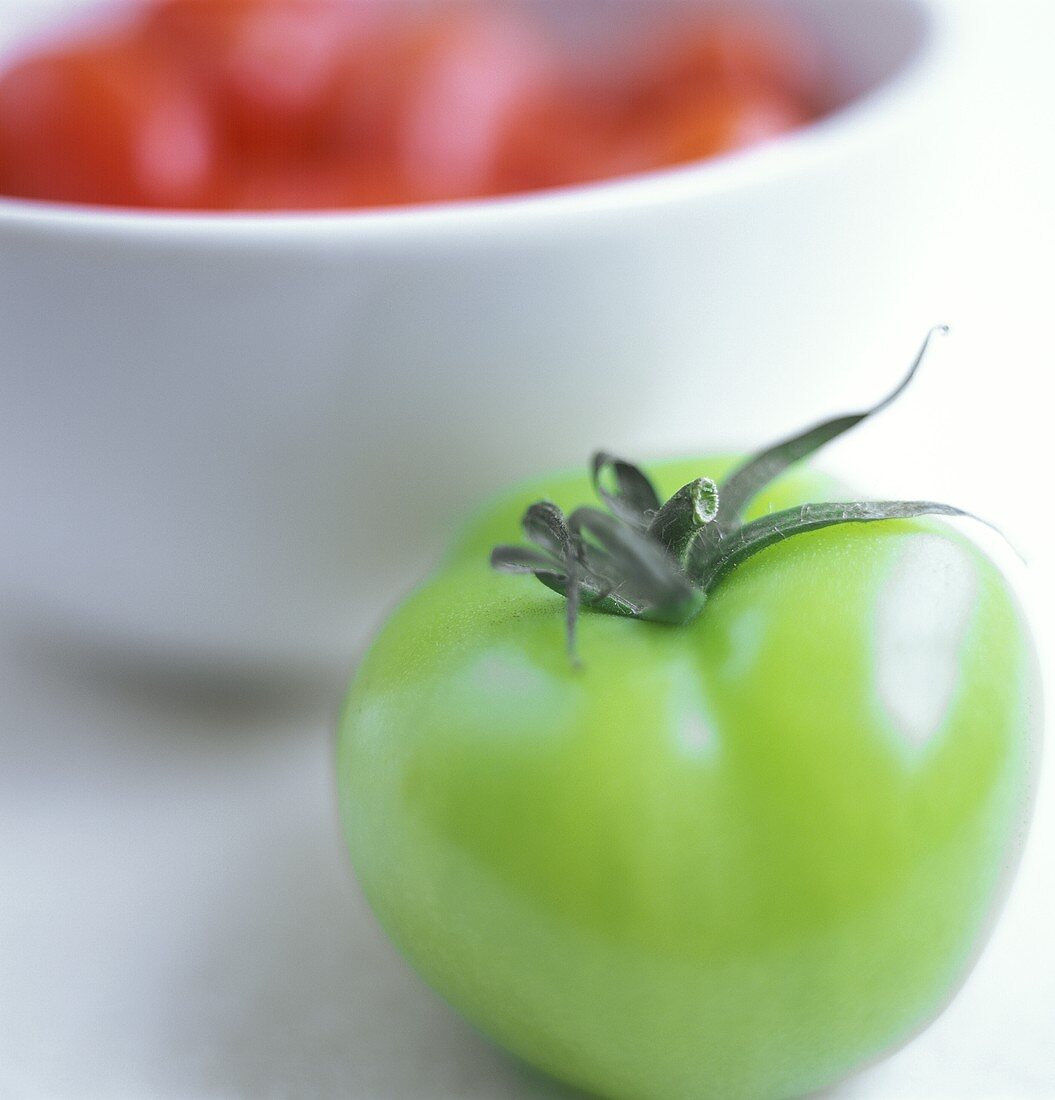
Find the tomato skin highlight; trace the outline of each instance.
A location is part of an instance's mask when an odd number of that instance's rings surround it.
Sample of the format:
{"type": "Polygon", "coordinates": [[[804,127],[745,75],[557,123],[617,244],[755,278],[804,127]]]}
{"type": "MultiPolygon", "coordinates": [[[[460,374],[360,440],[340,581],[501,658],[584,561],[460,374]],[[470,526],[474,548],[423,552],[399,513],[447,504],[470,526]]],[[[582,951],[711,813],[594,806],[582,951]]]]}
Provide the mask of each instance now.
{"type": "MultiPolygon", "coordinates": [[[[571,668],[563,642],[563,602],[532,579],[493,575],[486,564],[489,546],[512,539],[523,507],[545,495],[567,508],[590,497],[585,477],[528,485],[474,519],[441,568],[389,621],[359,669],[343,714],[339,755],[342,811],[354,866],[382,925],[425,978],[471,1021],[511,1051],[562,1079],[614,1100],[785,1097],[817,1090],[903,1042],[933,1018],[965,975],[994,919],[1029,811],[1039,700],[1035,655],[1019,611],[999,571],[971,544],[939,522],[905,521],[828,529],[770,548],[725,579],[692,625],[672,627],[586,612],[580,623],[581,671],[571,668]]],[[[755,515],[827,494],[814,476],[799,473],[776,482],[752,507],[755,515]]],[[[680,463],[653,471],[665,496],[699,473],[722,474],[719,460],[680,463]]]]}

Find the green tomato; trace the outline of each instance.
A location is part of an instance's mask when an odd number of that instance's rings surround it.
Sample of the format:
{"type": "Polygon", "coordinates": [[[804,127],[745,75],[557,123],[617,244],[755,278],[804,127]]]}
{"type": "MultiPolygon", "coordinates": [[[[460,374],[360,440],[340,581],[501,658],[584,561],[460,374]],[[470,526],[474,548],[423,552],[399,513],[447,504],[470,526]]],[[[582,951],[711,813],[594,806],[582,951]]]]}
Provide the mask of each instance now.
{"type": "MultiPolygon", "coordinates": [[[[1000,572],[975,546],[939,521],[914,519],[827,528],[771,547],[732,571],[688,625],[671,626],[585,611],[579,625],[580,668],[571,664],[564,643],[564,600],[527,577],[500,577],[487,566],[490,547],[509,538],[524,507],[541,495],[570,506],[589,495],[587,478],[566,477],[523,488],[476,519],[443,566],[388,622],[359,669],[342,718],[339,764],[343,819],[358,877],[384,928],[422,975],[474,1024],[513,1053],[570,1083],[614,1100],[787,1097],[818,1089],[904,1042],[940,1011],[977,957],[1016,860],[1029,809],[1039,694],[1033,648],[1016,604],[1000,572]]],[[[831,492],[814,474],[785,474],[759,496],[749,514],[762,515],[831,492]]],[[[700,459],[653,471],[668,494],[700,472],[720,476],[729,461],[700,459]]]]}

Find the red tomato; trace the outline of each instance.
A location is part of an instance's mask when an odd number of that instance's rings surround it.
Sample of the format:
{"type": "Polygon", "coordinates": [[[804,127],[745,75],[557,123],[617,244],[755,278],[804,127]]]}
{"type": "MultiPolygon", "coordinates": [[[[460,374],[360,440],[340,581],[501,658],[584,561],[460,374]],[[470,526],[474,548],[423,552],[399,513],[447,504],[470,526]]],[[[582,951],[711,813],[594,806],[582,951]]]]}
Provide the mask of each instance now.
{"type": "Polygon", "coordinates": [[[381,32],[368,37],[368,49],[360,48],[359,42],[349,42],[340,64],[336,81],[325,104],[324,138],[329,151],[349,162],[384,160],[395,173],[402,124],[407,113],[411,86],[433,50],[438,24],[435,19],[392,12],[388,13],[381,32]]]}
{"type": "Polygon", "coordinates": [[[349,40],[366,29],[368,8],[330,0],[164,0],[145,18],[141,40],[147,48],[176,59],[190,71],[212,98],[229,140],[244,154],[268,157],[310,148],[318,141],[321,114],[347,54],[349,40]]]}
{"type": "Polygon", "coordinates": [[[519,114],[508,126],[499,154],[495,189],[508,193],[589,182],[636,169],[636,164],[624,166],[621,159],[619,118],[612,105],[596,95],[595,90],[586,91],[573,87],[557,91],[519,114]]]}
{"type": "Polygon", "coordinates": [[[818,55],[789,24],[773,15],[765,18],[757,12],[750,16],[727,13],[669,36],[659,45],[651,71],[642,74],[640,81],[645,100],[691,97],[702,88],[715,86],[778,89],[806,105],[811,89],[818,87],[818,55]]]}
{"type": "Polygon", "coordinates": [[[494,0],[419,6],[386,0],[156,0],[128,30],[29,57],[0,78],[0,189],[14,195],[119,205],[264,209],[321,209],[458,199],[584,182],[706,157],[765,139],[809,119],[809,52],[777,22],[725,15],[641,45],[642,64],[603,75],[596,65],[581,68],[518,9],[494,0]]]}
{"type": "Polygon", "coordinates": [[[235,186],[230,205],[241,209],[262,211],[287,212],[377,207],[402,204],[413,201],[413,197],[406,193],[403,182],[388,165],[349,165],[333,159],[293,166],[264,167],[248,173],[235,186]]]}
{"type": "Polygon", "coordinates": [[[560,77],[556,60],[544,37],[529,22],[501,10],[481,10],[445,21],[420,69],[410,76],[407,110],[401,124],[399,156],[410,190],[428,200],[489,194],[499,187],[500,161],[508,136],[552,95],[560,77]]]}
{"type": "Polygon", "coordinates": [[[374,176],[381,168],[399,181],[406,201],[431,201],[483,195],[502,189],[500,160],[509,132],[552,91],[559,72],[546,40],[528,23],[508,11],[479,7],[437,7],[431,10],[404,10],[398,17],[389,13],[385,32],[372,39],[370,50],[355,52],[344,65],[329,111],[331,141],[347,160],[369,165],[374,176]]]}
{"type": "Polygon", "coordinates": [[[181,208],[207,205],[214,197],[217,161],[213,130],[202,100],[189,83],[120,44],[80,44],[24,59],[0,78],[0,159],[5,163],[3,187],[9,194],[40,199],[112,205],[181,208]]]}
{"type": "Polygon", "coordinates": [[[703,88],[695,99],[676,100],[644,122],[630,128],[622,145],[621,160],[623,171],[637,171],[680,164],[715,156],[754,145],[782,134],[807,122],[809,114],[788,94],[763,87],[725,87],[703,88]]]}
{"type": "Polygon", "coordinates": [[[799,40],[780,22],[725,15],[661,45],[648,66],[630,79],[618,162],[622,171],[640,171],[703,159],[753,145],[806,123],[814,113],[802,89],[808,85],[814,59],[799,40]]]}

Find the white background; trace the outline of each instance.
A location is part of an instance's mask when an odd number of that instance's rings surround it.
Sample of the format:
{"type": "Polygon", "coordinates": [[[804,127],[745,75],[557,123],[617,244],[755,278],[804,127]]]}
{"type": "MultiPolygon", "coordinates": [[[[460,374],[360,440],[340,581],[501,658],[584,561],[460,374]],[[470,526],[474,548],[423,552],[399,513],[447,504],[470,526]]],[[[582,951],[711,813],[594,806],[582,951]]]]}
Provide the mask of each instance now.
{"type": "MultiPolygon", "coordinates": [[[[336,823],[331,756],[337,694],[330,685],[309,692],[276,685],[269,695],[221,684],[200,691],[58,652],[42,641],[3,633],[0,618],[0,1097],[358,1097],[376,1100],[496,1100],[570,1096],[512,1063],[481,1040],[412,975],[376,930],[348,870],[336,823]]],[[[1051,471],[1055,218],[1055,82],[1050,54],[1055,17],[1045,0],[978,0],[959,4],[974,50],[960,125],[976,148],[963,156],[962,186],[951,195],[933,257],[933,299],[920,302],[920,330],[941,319],[954,325],[908,399],[858,436],[832,447],[824,462],[880,492],[947,499],[998,520],[1030,559],[1027,571],[1009,561],[1046,640],[1055,621],[1051,471]]],[[[1055,774],[1049,765],[1042,774],[1037,816],[1016,887],[996,933],[965,989],[941,1019],[899,1054],[832,1091],[838,1097],[1050,1100],[1055,1094],[1055,774]]]]}

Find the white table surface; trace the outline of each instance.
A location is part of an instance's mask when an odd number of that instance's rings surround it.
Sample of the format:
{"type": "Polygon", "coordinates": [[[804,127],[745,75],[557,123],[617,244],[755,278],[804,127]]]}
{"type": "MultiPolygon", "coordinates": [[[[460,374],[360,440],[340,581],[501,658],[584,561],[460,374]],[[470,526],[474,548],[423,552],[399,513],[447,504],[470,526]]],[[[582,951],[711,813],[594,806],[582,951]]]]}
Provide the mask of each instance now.
{"type": "MultiPolygon", "coordinates": [[[[331,685],[304,696],[277,687],[267,696],[220,685],[196,692],[5,631],[0,616],[0,1097],[343,1097],[376,1100],[555,1100],[572,1095],[514,1064],[482,1040],[414,977],[382,937],[361,900],[343,853],[335,816],[331,753],[336,693],[331,685]]],[[[950,201],[949,229],[934,250],[934,300],[921,303],[921,326],[944,319],[955,326],[909,398],[856,438],[834,445],[824,461],[877,490],[952,500],[998,520],[1031,560],[1027,571],[1008,563],[1022,584],[1042,637],[1054,637],[1051,416],[1053,252],[1051,125],[1055,96],[1048,55],[1055,21],[1042,2],[964,5],[978,23],[979,81],[985,82],[993,148],[950,201]]],[[[832,1091],[835,1097],[1051,1100],[1055,1091],[1055,768],[1043,771],[1036,818],[1017,884],[995,934],[963,992],[936,1023],[900,1053],[832,1091]]],[[[1045,657],[1049,685],[1055,682],[1055,665],[1045,657]]]]}

